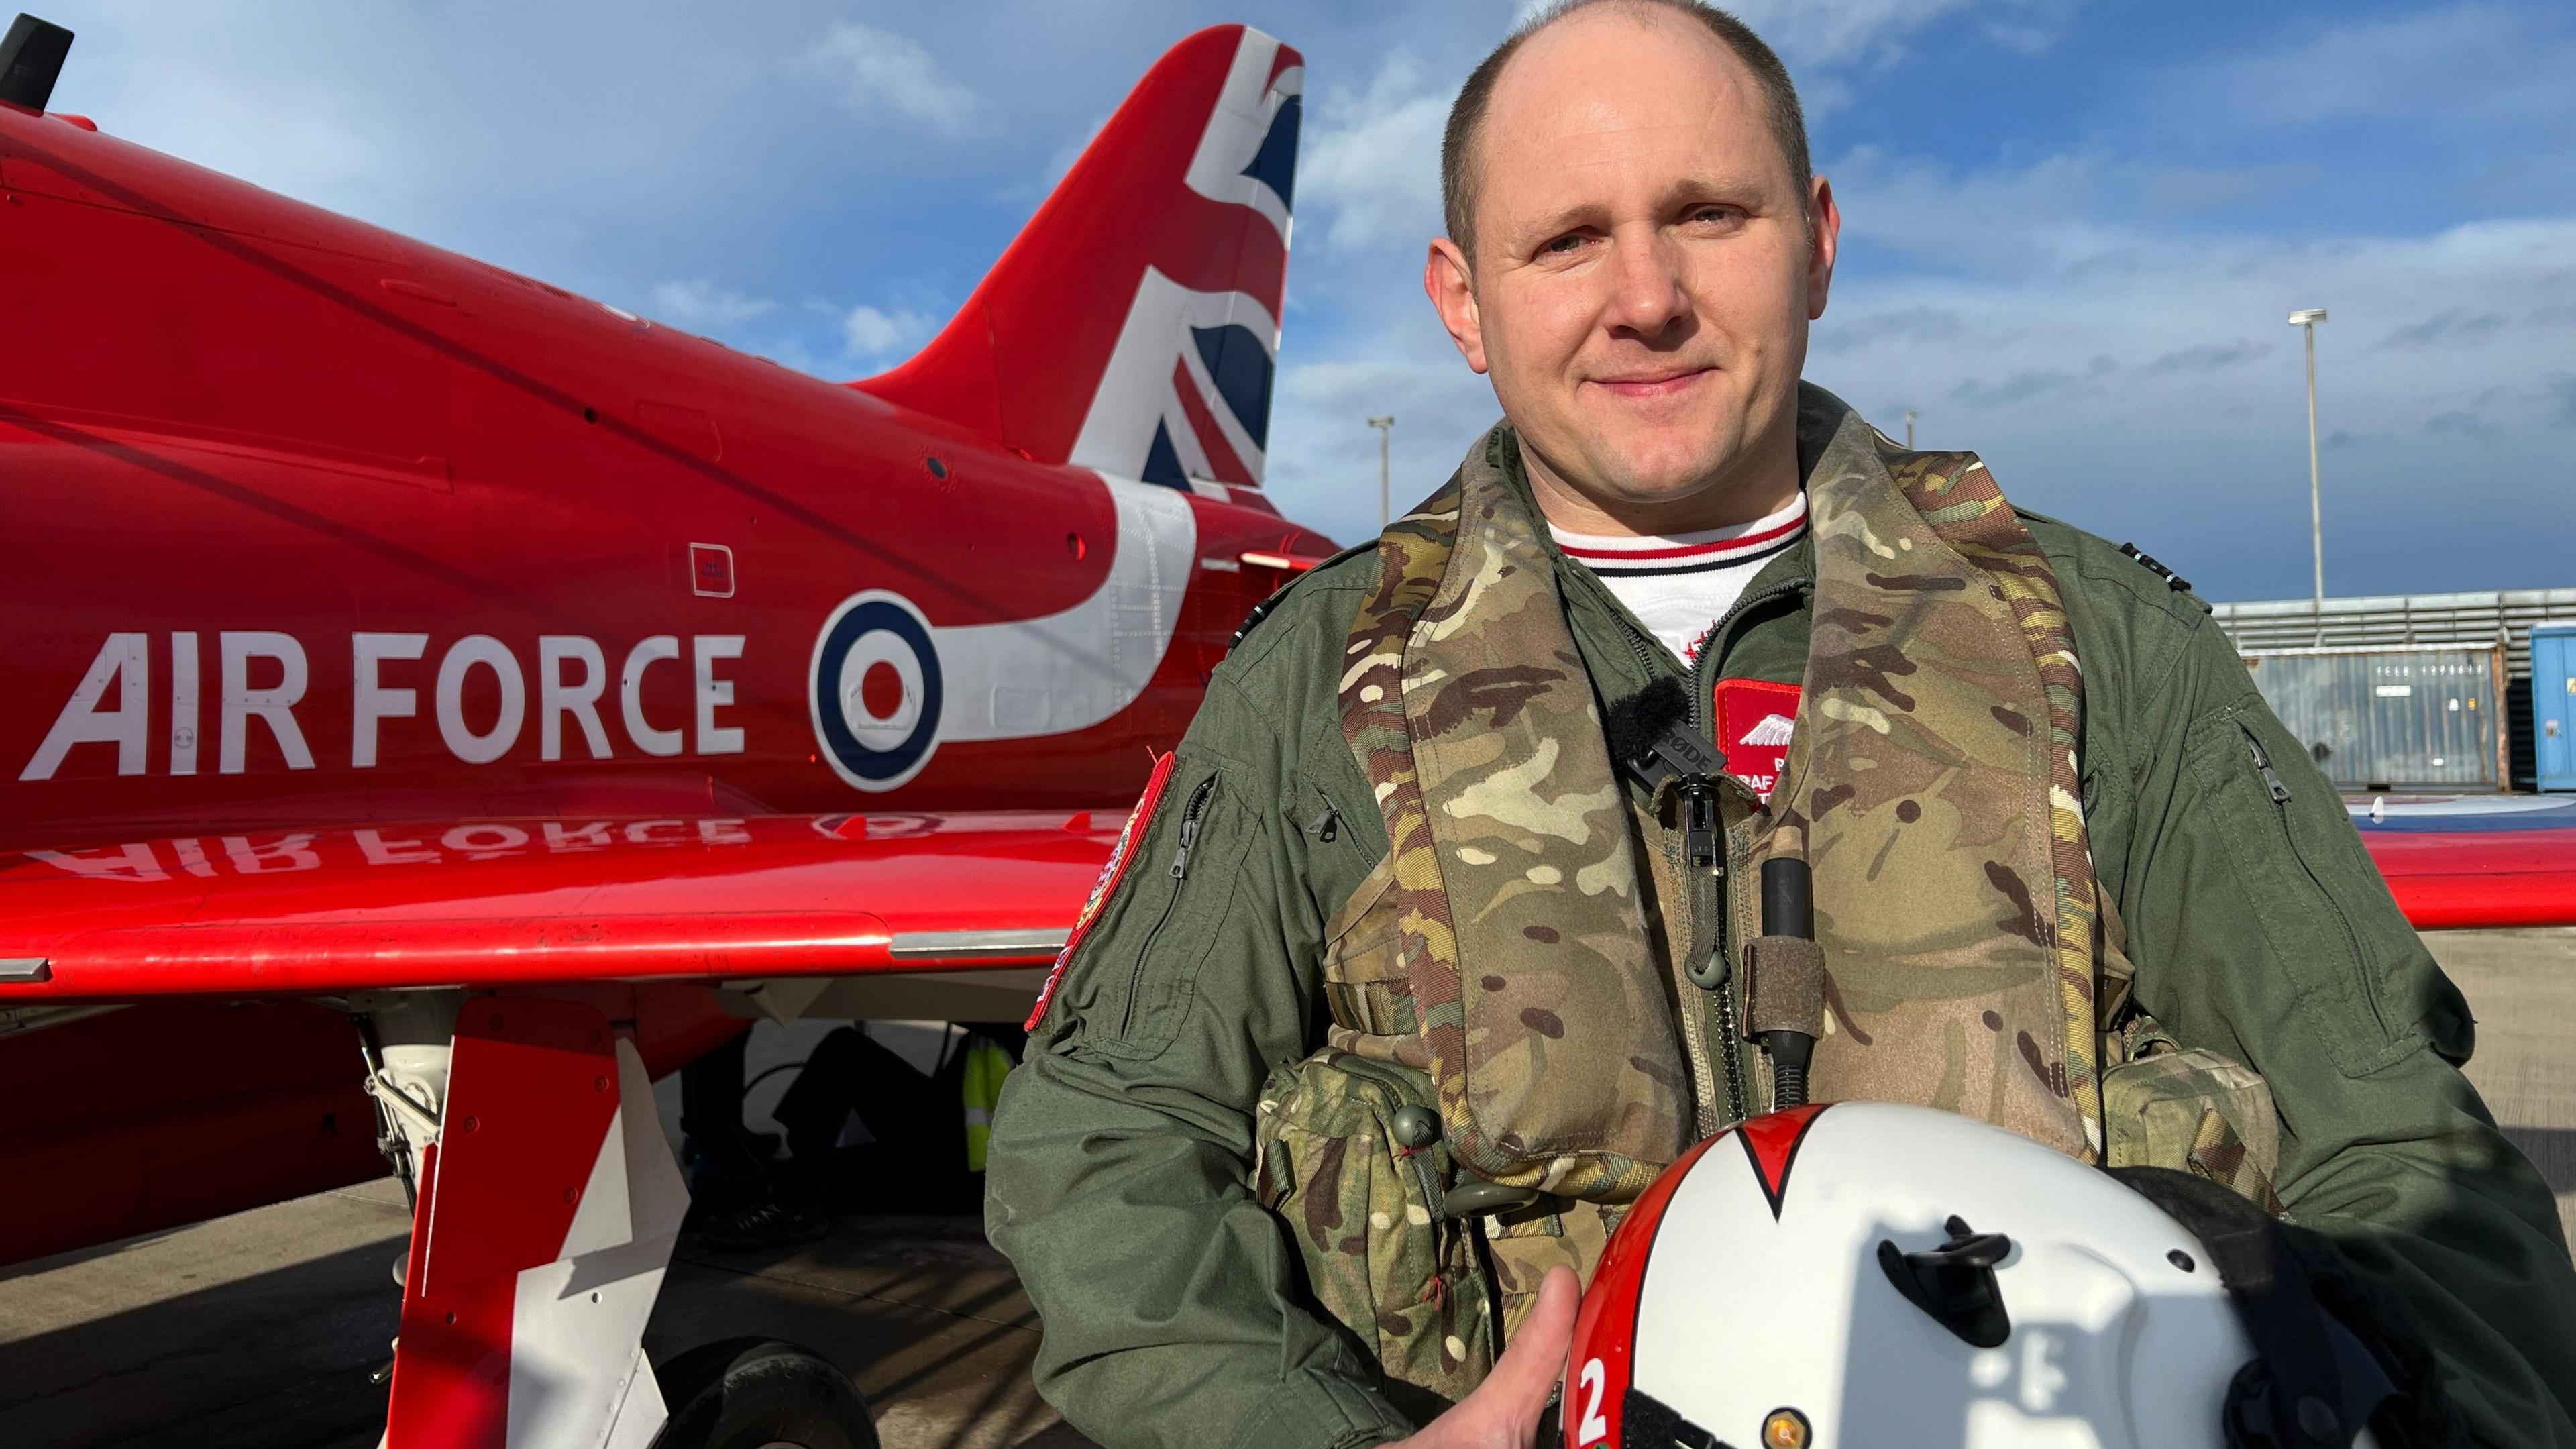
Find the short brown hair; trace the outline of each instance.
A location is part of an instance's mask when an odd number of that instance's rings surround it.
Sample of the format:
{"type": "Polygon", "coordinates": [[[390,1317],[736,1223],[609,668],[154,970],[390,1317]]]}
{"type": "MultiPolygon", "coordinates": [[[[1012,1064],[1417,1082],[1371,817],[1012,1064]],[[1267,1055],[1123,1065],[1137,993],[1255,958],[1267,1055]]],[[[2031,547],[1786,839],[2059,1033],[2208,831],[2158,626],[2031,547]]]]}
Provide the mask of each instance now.
{"type": "Polygon", "coordinates": [[[1472,257],[1472,214],[1477,180],[1470,157],[1496,82],[1512,55],[1535,34],[1579,12],[1614,3],[1638,10],[1661,10],[1689,18],[1713,33],[1752,73],[1767,103],[1767,120],[1803,196],[1813,173],[1802,111],[1793,83],[1775,52],[1750,28],[1732,14],[1698,0],[1559,0],[1514,29],[1471,73],[1450,109],[1444,132],[1441,175],[1444,219],[1449,236],[1472,257]]]}

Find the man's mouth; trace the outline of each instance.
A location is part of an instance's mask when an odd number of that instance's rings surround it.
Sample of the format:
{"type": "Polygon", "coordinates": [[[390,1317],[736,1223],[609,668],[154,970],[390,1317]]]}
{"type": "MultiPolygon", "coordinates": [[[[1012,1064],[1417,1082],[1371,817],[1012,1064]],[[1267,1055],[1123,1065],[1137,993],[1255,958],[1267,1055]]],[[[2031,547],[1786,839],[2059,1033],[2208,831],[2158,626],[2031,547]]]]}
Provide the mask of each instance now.
{"type": "Polygon", "coordinates": [[[1617,397],[1633,400],[1645,400],[1671,395],[1685,390],[1702,377],[1716,371],[1711,367],[1669,367],[1609,377],[1594,378],[1592,382],[1617,397]]]}

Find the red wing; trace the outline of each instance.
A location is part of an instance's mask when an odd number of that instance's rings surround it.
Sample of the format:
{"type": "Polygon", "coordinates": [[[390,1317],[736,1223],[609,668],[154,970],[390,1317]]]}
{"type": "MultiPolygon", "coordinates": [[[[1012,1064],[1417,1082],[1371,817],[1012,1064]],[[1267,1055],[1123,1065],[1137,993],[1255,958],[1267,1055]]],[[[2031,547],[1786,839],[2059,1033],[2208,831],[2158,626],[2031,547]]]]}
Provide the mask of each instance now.
{"type": "MultiPolygon", "coordinates": [[[[659,979],[700,980],[1040,965],[1053,958],[1116,839],[1115,818],[1024,814],[889,814],[678,819],[506,820],[183,837],[0,856],[0,1002],[201,993],[327,994],[374,987],[659,979]]],[[[2576,924],[2576,801],[2519,798],[2391,803],[2356,821],[2401,907],[2419,930],[2576,924]]]]}
{"type": "Polygon", "coordinates": [[[2353,806],[2356,826],[2407,918],[2419,930],[2555,926],[2576,925],[2576,801],[2566,797],[2496,796],[2424,799],[2390,798],[2353,806]]]}
{"type": "Polygon", "coordinates": [[[375,987],[669,979],[704,980],[1039,965],[1053,959],[1115,840],[1119,819],[1079,813],[710,817],[698,819],[497,820],[172,838],[0,856],[0,1001],[127,998],[168,993],[323,994],[375,987]]]}

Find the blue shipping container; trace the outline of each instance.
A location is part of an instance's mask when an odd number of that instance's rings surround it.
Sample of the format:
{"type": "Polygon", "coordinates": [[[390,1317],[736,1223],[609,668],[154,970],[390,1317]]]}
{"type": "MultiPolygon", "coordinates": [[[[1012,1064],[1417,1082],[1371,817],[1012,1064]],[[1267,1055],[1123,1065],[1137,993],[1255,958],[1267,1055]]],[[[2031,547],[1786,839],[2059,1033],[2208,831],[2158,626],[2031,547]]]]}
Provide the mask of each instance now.
{"type": "Polygon", "coordinates": [[[2531,630],[2533,735],[2539,788],[2544,791],[2576,791],[2576,623],[2536,624],[2531,630]]]}

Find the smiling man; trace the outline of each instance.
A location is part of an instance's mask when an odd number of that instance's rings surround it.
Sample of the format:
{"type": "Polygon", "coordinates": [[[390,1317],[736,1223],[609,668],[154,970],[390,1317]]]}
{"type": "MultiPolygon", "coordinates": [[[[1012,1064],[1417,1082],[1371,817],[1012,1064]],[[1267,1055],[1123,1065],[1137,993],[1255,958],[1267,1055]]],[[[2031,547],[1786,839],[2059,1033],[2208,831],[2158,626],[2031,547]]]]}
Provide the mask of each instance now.
{"type": "Polygon", "coordinates": [[[1466,363],[1491,379],[1504,418],[1415,512],[1280,595],[1243,637],[1179,750],[1159,768],[997,1111],[987,1221],[1044,1317],[1038,1383],[1076,1426],[1107,1445],[1526,1445],[1562,1365],[1575,1292],[1627,1204],[1690,1143],[1773,1105],[1771,1065],[1752,1039],[1773,997],[1748,884],[1773,857],[1809,864],[1822,952],[1815,1097],[1916,1102],[1991,1120],[2087,1162],[2180,1168],[2234,1189],[2310,1250],[2331,1303],[2403,1391],[2377,1424],[2382,1445],[2576,1444],[2576,1282],[2548,1192],[2460,1075],[2473,1032],[2465,1006],[2395,910],[2329,785],[2264,706],[2230,647],[2180,581],[2066,525],[2015,510],[1973,454],[1904,451],[1799,374],[1832,278],[1839,218],[1778,59],[1739,22],[1688,0],[1580,0],[1524,25],[1461,88],[1443,150],[1447,233],[1431,244],[1424,284],[1466,363]],[[1672,728],[1713,738],[1729,769],[1682,787],[1637,767],[1638,744],[1672,728]]]}

